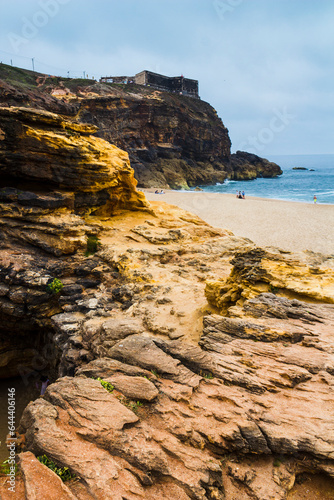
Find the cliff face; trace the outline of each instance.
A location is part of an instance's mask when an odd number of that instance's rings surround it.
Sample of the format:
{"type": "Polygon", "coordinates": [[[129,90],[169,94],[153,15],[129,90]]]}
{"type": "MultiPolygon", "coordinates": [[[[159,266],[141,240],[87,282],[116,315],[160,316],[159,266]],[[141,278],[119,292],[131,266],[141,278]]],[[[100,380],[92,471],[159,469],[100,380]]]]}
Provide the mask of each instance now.
{"type": "Polygon", "coordinates": [[[179,188],[223,181],[227,176],[227,168],[230,151],[230,141],[227,130],[210,105],[199,100],[158,92],[144,96],[140,93],[125,94],[120,97],[108,97],[82,100],[78,119],[95,124],[99,127],[99,135],[129,152],[130,159],[140,186],[157,186],[179,188]]]}
{"type": "Polygon", "coordinates": [[[96,127],[71,122],[56,114],[44,111],[25,108],[0,108],[0,248],[2,265],[0,272],[0,316],[2,327],[0,334],[0,376],[18,375],[18,365],[29,365],[39,342],[47,342],[48,330],[48,318],[59,311],[59,306],[50,296],[47,290],[48,283],[52,282],[52,256],[69,255],[86,248],[87,238],[97,234],[97,226],[86,224],[85,217],[98,214],[110,217],[120,210],[146,210],[148,205],[143,194],[136,190],[136,182],[126,153],[102,139],[92,136],[96,131],[96,127]],[[13,250],[20,255],[17,264],[20,268],[25,260],[29,264],[18,277],[11,274],[12,263],[10,256],[13,250]]]}
{"type": "MultiPolygon", "coordinates": [[[[102,206],[111,213],[113,209],[127,207],[131,209],[145,206],[144,196],[136,191],[136,182],[133,177],[133,171],[130,166],[127,154],[104,140],[92,136],[96,131],[96,127],[67,121],[60,116],[52,113],[24,108],[0,108],[1,127],[0,132],[0,187],[17,188],[45,194],[57,190],[67,194],[65,206],[72,202],[73,210],[77,212],[93,212],[102,206]]],[[[28,205],[27,196],[20,193],[16,197],[8,196],[8,201],[17,201],[22,205],[28,205]]],[[[58,207],[62,206],[59,200],[58,207]]]]}
{"type": "Polygon", "coordinates": [[[128,152],[130,160],[140,187],[187,188],[198,185],[221,183],[227,178],[236,179],[250,179],[259,175],[273,177],[282,173],[278,166],[270,165],[258,157],[255,162],[242,155],[230,155],[231,144],[227,129],[213,108],[205,102],[176,94],[157,91],[144,86],[99,84],[91,81],[36,77],[29,74],[29,86],[14,81],[24,77],[20,73],[11,74],[10,69],[6,72],[0,67],[0,74],[5,80],[0,81],[0,104],[33,107],[67,115],[79,122],[92,124],[98,127],[96,135],[128,152]]]}

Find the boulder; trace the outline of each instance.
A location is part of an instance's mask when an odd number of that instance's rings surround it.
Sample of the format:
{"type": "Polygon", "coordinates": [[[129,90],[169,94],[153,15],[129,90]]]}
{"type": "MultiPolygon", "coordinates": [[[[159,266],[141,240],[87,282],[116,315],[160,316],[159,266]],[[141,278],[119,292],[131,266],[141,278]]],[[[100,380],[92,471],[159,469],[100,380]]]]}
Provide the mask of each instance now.
{"type": "Polygon", "coordinates": [[[151,401],[155,399],[159,392],[155,385],[147,379],[142,377],[131,376],[121,375],[114,375],[105,379],[112,384],[115,388],[115,389],[124,394],[128,398],[136,400],[147,401],[151,401]]]}
{"type": "Polygon", "coordinates": [[[208,280],[205,293],[209,302],[222,311],[226,312],[228,308],[247,299],[254,298],[264,292],[270,292],[274,291],[284,296],[288,294],[300,299],[307,297],[312,300],[321,301],[327,303],[334,303],[334,269],[324,266],[311,266],[296,259],[296,257],[279,252],[268,251],[260,248],[255,248],[238,251],[231,262],[234,266],[229,277],[222,280],[208,280]]]}
{"type": "Polygon", "coordinates": [[[230,178],[236,180],[250,180],[258,177],[269,178],[273,178],[282,175],[283,173],[282,169],[275,163],[269,161],[254,154],[242,151],[238,151],[230,156],[230,164],[232,168],[232,174],[230,174],[230,178]]]}

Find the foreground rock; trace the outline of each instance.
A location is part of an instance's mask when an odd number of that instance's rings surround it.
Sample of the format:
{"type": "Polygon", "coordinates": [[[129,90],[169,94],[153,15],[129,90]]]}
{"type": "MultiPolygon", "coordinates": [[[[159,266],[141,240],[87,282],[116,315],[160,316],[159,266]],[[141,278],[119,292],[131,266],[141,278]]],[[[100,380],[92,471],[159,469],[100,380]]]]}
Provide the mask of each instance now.
{"type": "MultiPolygon", "coordinates": [[[[47,389],[45,396],[29,404],[21,420],[19,432],[25,434],[26,450],[37,456],[45,454],[60,466],[67,467],[79,478],[66,486],[76,498],[218,499],[285,499],[301,476],[310,472],[334,477],[332,398],[334,350],[331,334],[334,313],[331,301],[331,259],[317,255],[290,255],[279,251],[256,249],[250,242],[212,228],[196,217],[179,209],[154,203],[150,212],[124,212],[99,222],[102,247],[94,256],[86,257],[83,251],[71,256],[42,256],[38,247],[21,248],[20,254],[9,246],[2,248],[2,298],[4,323],[10,332],[19,331],[23,339],[38,326],[41,332],[47,332],[61,377],[47,389]],[[64,288],[60,295],[32,301],[33,291],[42,293],[49,276],[55,273],[63,280],[64,288]],[[21,306],[17,300],[23,293],[26,306],[19,329],[11,308],[21,306]],[[114,386],[113,392],[109,394],[95,378],[102,378],[114,386]],[[227,301],[219,301],[230,289],[238,292],[227,301]],[[314,295],[318,278],[322,286],[322,295],[314,295]],[[270,285],[279,291],[281,296],[270,293],[270,285]],[[299,298],[288,297],[294,288],[299,298]],[[208,306],[204,294],[207,285],[208,306]]],[[[48,477],[41,472],[36,488],[42,488],[48,477]]],[[[17,357],[13,354],[13,367],[17,366],[17,357]]]]}
{"type": "Polygon", "coordinates": [[[246,301],[237,318],[230,318],[214,315],[206,317],[200,347],[177,340],[171,341],[131,335],[115,344],[108,358],[99,359],[81,367],[74,378],[65,377],[49,387],[44,399],[31,403],[25,410],[19,431],[26,433],[27,447],[36,454],[45,453],[58,463],[69,468],[81,478],[81,483],[91,498],[164,498],[168,499],[265,498],[285,499],[288,491],[293,487],[297,476],[310,470],[324,472],[334,477],[334,431],[332,418],[333,408],[327,399],[334,383],[333,373],[334,353],[328,350],[334,306],[307,306],[300,304],[292,322],[290,314],[296,303],[268,294],[264,294],[252,301],[246,301]],[[120,384],[111,395],[90,377],[101,377],[108,381],[127,381],[123,389],[120,384]],[[145,384],[155,387],[154,399],[147,398],[138,382],[141,376],[145,384]],[[101,465],[98,481],[89,474],[92,463],[101,465]],[[280,315],[271,316],[274,309],[280,311],[280,315]],[[127,391],[129,386],[132,390],[130,402],[127,391]]]}
{"type": "Polygon", "coordinates": [[[296,298],[306,298],[327,303],[334,303],[334,267],[331,257],[322,257],[327,264],[323,265],[316,255],[303,262],[300,256],[285,255],[276,251],[268,251],[258,248],[253,249],[237,252],[231,262],[234,266],[230,276],[227,280],[213,281],[208,281],[206,289],[206,295],[210,303],[219,309],[225,312],[232,306],[238,303],[242,303],[245,299],[256,297],[260,292],[271,291],[296,298]]]}
{"type": "MultiPolygon", "coordinates": [[[[91,129],[65,121],[57,115],[15,109],[3,111],[5,135],[0,148],[1,168],[5,185],[1,194],[0,289],[0,314],[1,326],[0,377],[20,375],[31,386],[42,373],[52,380],[44,396],[28,403],[19,424],[20,454],[17,499],[35,499],[42,492],[47,497],[88,499],[245,500],[286,500],[306,476],[312,500],[320,490],[310,473],[334,486],[334,439],[332,389],[334,384],[333,303],[333,257],[310,253],[295,255],[275,249],[258,249],[250,241],[213,228],[188,212],[157,202],[148,206],[142,194],[136,191],[126,155],[101,140],[90,137],[91,129]],[[54,474],[34,458],[45,454],[60,467],[68,467],[77,479],[62,485],[54,474]],[[59,160],[52,159],[45,170],[33,162],[56,149],[60,149],[59,160]],[[88,236],[94,236],[95,248],[87,245],[88,236]],[[109,383],[107,392],[98,377],[109,383]],[[16,151],[14,136],[19,131],[16,151]]],[[[6,480],[0,480],[0,496],[7,499],[6,480]]]]}
{"type": "Polygon", "coordinates": [[[41,464],[31,452],[27,452],[20,455],[20,467],[23,477],[25,492],[25,497],[29,499],[37,498],[42,498],[45,500],[52,500],[56,498],[60,500],[75,500],[75,496],[71,492],[58,476],[45,466],[41,464]],[[39,481],[41,477],[43,477],[43,481],[39,481]]]}

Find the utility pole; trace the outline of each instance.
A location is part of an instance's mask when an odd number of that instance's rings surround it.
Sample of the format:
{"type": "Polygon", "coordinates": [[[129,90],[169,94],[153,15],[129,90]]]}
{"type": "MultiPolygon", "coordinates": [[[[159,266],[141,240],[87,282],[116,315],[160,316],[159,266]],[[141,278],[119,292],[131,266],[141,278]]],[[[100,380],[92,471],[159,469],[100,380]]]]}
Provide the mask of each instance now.
{"type": "Polygon", "coordinates": [[[85,71],[83,71],[83,76],[85,80],[85,71]]]}
{"type": "Polygon", "coordinates": [[[12,59],[11,60],[11,66],[13,66],[12,59]]]}
{"type": "Polygon", "coordinates": [[[32,63],[33,71],[35,74],[34,62],[34,58],[32,58],[32,63]]]}

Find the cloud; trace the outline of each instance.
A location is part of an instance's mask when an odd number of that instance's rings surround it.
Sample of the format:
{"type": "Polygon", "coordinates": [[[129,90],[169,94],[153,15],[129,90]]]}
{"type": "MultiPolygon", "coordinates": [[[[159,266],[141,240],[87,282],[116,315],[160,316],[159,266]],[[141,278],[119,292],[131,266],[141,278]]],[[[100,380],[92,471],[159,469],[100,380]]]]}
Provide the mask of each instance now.
{"type": "Polygon", "coordinates": [[[170,75],[180,74],[199,79],[201,97],[213,105],[229,129],[233,145],[241,143],[268,126],[275,109],[287,108],[296,118],[264,148],[263,154],[304,152],[331,153],[333,140],[328,130],[333,129],[333,95],[332,86],[334,67],[333,41],[334,4],[331,0],[316,2],[308,0],[188,0],[98,0],[89,3],[78,0],[17,0],[13,2],[1,0],[0,33],[0,57],[4,61],[31,68],[31,57],[35,58],[36,69],[49,73],[78,76],[85,72],[97,78],[109,74],[132,74],[147,69],[170,75]],[[9,32],[21,34],[25,20],[32,22],[37,13],[46,6],[45,2],[58,3],[58,14],[49,17],[48,22],[37,30],[37,34],[20,46],[20,50],[15,53],[8,37],[9,32]],[[313,137],[316,128],[317,140],[313,137]]]}

